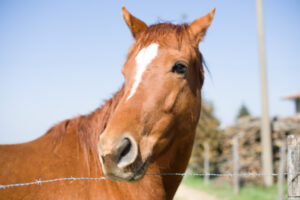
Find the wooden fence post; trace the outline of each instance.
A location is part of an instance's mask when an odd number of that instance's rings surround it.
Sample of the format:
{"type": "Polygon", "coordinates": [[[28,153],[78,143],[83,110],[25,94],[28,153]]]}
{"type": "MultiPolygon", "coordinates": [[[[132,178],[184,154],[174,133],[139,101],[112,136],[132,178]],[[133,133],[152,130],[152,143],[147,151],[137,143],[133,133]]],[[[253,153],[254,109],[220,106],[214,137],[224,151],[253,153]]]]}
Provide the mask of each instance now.
{"type": "Polygon", "coordinates": [[[278,182],[277,180],[278,188],[278,200],[284,200],[284,184],[285,174],[284,174],[286,166],[286,140],[284,139],[281,144],[280,151],[280,160],[278,172],[278,182]]]}
{"type": "Polygon", "coordinates": [[[210,173],[209,166],[210,162],[209,164],[209,144],[207,140],[204,145],[204,171],[206,175],[205,176],[204,181],[205,185],[208,185],[209,181],[209,177],[208,174],[210,173]]]}
{"type": "Polygon", "coordinates": [[[288,156],[287,160],[288,172],[288,200],[293,200],[300,199],[300,137],[297,137],[293,135],[289,135],[291,136],[288,136],[288,156]]]}
{"type": "Polygon", "coordinates": [[[239,161],[238,144],[238,138],[236,135],[233,139],[233,147],[232,145],[233,151],[233,159],[234,171],[233,175],[234,174],[233,178],[234,184],[234,194],[238,194],[239,192],[240,185],[239,184],[239,175],[238,177],[239,171],[239,161]]]}

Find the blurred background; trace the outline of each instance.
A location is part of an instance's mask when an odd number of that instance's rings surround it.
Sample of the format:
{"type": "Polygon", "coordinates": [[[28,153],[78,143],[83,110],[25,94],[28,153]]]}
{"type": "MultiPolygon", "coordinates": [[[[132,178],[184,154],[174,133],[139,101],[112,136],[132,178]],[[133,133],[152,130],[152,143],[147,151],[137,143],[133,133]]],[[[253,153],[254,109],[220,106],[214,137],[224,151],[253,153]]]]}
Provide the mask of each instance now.
{"type": "MultiPolygon", "coordinates": [[[[6,144],[30,141],[42,135],[53,125],[64,119],[88,113],[100,106],[122,86],[123,80],[121,69],[133,39],[121,15],[121,6],[125,5],[129,11],[149,25],[160,22],[188,23],[216,8],[215,18],[204,40],[199,46],[210,72],[206,71],[206,78],[203,90],[204,102],[202,115],[198,128],[194,151],[189,170],[193,172],[203,172],[204,164],[204,142],[210,146],[210,172],[226,173],[232,171],[231,139],[237,135],[240,141],[241,170],[255,172],[260,172],[260,130],[261,100],[256,1],[220,0],[200,0],[194,1],[164,0],[140,1],[134,0],[120,1],[63,1],[59,0],[47,1],[6,1],[2,0],[0,7],[0,143],[6,144]],[[254,149],[250,157],[247,148],[254,149]],[[248,165],[255,161],[256,165],[248,165]]],[[[298,0],[279,1],[263,0],[263,7],[265,46],[269,111],[271,123],[274,171],[278,165],[281,139],[290,134],[298,134],[300,120],[296,110],[297,95],[300,91],[300,11],[300,4],[298,0]]],[[[263,185],[261,179],[244,179],[243,184],[263,185]]]]}

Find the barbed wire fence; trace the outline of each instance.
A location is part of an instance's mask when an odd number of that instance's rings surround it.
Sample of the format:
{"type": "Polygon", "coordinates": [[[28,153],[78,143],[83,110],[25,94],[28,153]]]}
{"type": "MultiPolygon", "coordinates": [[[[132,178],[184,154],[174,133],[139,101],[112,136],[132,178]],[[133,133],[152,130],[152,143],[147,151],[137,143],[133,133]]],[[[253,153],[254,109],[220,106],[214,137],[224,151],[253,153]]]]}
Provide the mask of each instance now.
{"type": "MultiPolygon", "coordinates": [[[[288,151],[287,162],[288,172],[282,172],[269,174],[257,173],[229,173],[225,174],[219,173],[163,173],[147,174],[144,176],[186,176],[209,177],[251,177],[255,176],[260,177],[270,176],[275,177],[284,176],[288,175],[288,200],[300,199],[300,137],[296,137],[292,135],[288,137],[288,151]]],[[[9,188],[26,186],[35,185],[39,185],[48,183],[68,181],[80,181],[84,180],[95,181],[103,181],[107,179],[106,177],[103,176],[99,177],[73,177],[59,178],[44,180],[39,179],[35,181],[20,183],[4,184],[0,184],[0,190],[9,188]]]]}
{"type": "MultiPolygon", "coordinates": [[[[212,177],[236,177],[234,176],[243,177],[247,177],[256,176],[260,177],[267,176],[279,176],[280,174],[275,173],[271,174],[251,173],[244,173],[238,174],[230,173],[226,174],[210,173],[158,173],[154,174],[146,174],[146,176],[192,176],[203,177],[207,176],[212,177]]],[[[59,178],[44,180],[39,179],[35,181],[30,182],[18,183],[12,184],[0,185],[0,189],[3,189],[12,187],[16,187],[34,185],[40,185],[46,183],[58,182],[67,181],[76,181],[85,180],[98,181],[108,179],[104,176],[100,176],[102,177],[75,177],[59,178]]],[[[289,173],[285,172],[281,174],[285,175],[289,175],[289,173]]]]}

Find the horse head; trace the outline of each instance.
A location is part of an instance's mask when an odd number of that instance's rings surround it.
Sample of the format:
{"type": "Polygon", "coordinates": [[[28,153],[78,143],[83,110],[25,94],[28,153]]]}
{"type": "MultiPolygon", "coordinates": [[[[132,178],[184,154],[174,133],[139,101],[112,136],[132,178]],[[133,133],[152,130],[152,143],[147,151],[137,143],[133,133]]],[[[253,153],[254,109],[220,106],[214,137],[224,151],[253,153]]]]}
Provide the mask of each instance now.
{"type": "Polygon", "coordinates": [[[204,76],[201,53],[199,52],[198,45],[203,38],[213,19],[215,8],[206,15],[197,19],[190,24],[176,25],[168,23],[162,23],[148,26],[142,21],[132,15],[123,7],[123,16],[135,40],[129,51],[127,59],[122,69],[122,72],[125,78],[124,88],[124,94],[101,136],[98,143],[99,155],[103,170],[106,176],[114,180],[135,181],[141,179],[144,175],[149,164],[166,151],[175,140],[183,140],[188,137],[194,137],[195,129],[199,118],[201,107],[201,90],[204,80],[204,76]]]}

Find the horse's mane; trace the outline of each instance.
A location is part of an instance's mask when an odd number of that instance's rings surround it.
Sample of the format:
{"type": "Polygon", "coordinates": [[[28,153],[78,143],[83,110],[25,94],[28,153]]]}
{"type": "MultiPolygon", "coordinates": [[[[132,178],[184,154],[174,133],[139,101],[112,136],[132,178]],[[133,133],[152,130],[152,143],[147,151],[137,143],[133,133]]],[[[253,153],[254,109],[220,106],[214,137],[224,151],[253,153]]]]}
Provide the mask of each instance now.
{"type": "Polygon", "coordinates": [[[58,148],[62,143],[63,139],[66,134],[74,134],[74,136],[82,148],[88,155],[92,154],[94,156],[98,156],[97,149],[97,145],[99,136],[103,132],[107,125],[107,124],[115,110],[119,102],[123,95],[124,91],[124,87],[122,87],[112,98],[106,101],[104,105],[89,114],[76,117],[72,119],[65,120],[59,123],[48,130],[44,137],[48,137],[52,138],[49,140],[54,146],[54,148],[58,148]]]}
{"type": "Polygon", "coordinates": [[[172,34],[174,34],[176,39],[179,44],[181,44],[184,36],[186,35],[188,27],[188,24],[182,24],[176,25],[169,23],[159,23],[150,26],[138,36],[137,40],[137,44],[142,44],[146,45],[149,43],[154,42],[158,42],[161,44],[159,45],[164,45],[166,40],[165,41],[165,37],[169,37],[172,34]]]}
{"type": "Polygon", "coordinates": [[[180,49],[181,47],[182,41],[187,34],[188,36],[187,31],[188,25],[186,24],[175,25],[170,23],[159,23],[150,26],[145,30],[139,34],[137,35],[135,44],[132,47],[129,51],[128,56],[129,57],[133,54],[133,50],[139,50],[152,43],[158,43],[162,46],[164,46],[171,45],[166,42],[170,40],[168,38],[172,35],[176,37],[174,37],[177,41],[176,43],[178,44],[177,48],[180,49]]]}

